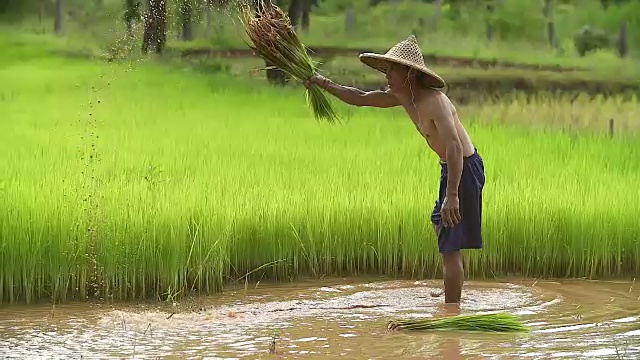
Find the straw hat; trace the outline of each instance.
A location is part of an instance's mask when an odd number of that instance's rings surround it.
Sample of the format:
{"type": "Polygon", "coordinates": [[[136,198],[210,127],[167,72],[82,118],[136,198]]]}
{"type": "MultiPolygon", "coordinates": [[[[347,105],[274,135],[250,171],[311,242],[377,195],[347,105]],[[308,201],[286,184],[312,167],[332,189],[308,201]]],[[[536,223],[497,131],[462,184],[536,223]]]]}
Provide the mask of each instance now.
{"type": "Polygon", "coordinates": [[[445,82],[438,74],[426,67],[422,53],[419,47],[415,36],[411,35],[406,39],[400,42],[394,46],[383,55],[372,53],[364,53],[359,56],[361,62],[370,67],[386,74],[390,62],[396,63],[408,66],[416,70],[423,72],[426,76],[427,87],[441,88],[445,86],[445,82]]]}

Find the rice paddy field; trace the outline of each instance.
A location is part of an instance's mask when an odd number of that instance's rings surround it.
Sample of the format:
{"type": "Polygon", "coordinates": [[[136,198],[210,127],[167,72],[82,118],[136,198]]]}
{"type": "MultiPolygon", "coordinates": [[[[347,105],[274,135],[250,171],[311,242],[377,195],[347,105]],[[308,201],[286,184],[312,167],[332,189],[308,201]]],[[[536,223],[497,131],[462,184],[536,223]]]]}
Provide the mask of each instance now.
{"type": "MultiPolygon", "coordinates": [[[[344,120],[339,126],[315,122],[300,88],[272,89],[259,82],[144,63],[102,64],[62,58],[41,57],[19,62],[10,62],[1,70],[0,111],[3,115],[0,141],[0,271],[0,300],[4,303],[61,300],[91,296],[109,300],[166,299],[197,292],[214,293],[227,284],[273,280],[289,282],[300,276],[349,276],[379,274],[394,277],[431,278],[440,276],[440,260],[429,219],[437,193],[439,163],[401,110],[349,108],[333,101],[344,120]]],[[[458,109],[487,167],[484,213],[485,250],[465,254],[467,275],[474,280],[517,275],[525,277],[632,278],[640,269],[640,221],[640,142],[637,137],[638,102],[580,98],[573,104],[553,98],[517,99],[506,103],[475,104],[458,109]],[[610,117],[623,129],[612,136],[606,130],[610,117]]]]}
{"type": "Polygon", "coordinates": [[[18,46],[0,38],[0,82],[0,282],[0,358],[202,358],[279,357],[302,358],[381,358],[417,356],[453,359],[475,357],[632,358],[640,353],[637,275],[639,271],[640,148],[637,98],[543,94],[526,96],[520,94],[458,105],[458,111],[486,165],[484,216],[485,249],[464,253],[467,279],[461,306],[462,314],[507,313],[521,321],[528,330],[522,334],[387,331],[388,320],[442,316],[442,300],[428,295],[441,286],[441,263],[429,218],[437,195],[440,164],[401,109],[350,108],[332,99],[343,121],[339,124],[318,123],[307,106],[301,86],[269,87],[262,76],[199,72],[194,68],[150,60],[104,63],[48,54],[43,46],[18,46]]]}

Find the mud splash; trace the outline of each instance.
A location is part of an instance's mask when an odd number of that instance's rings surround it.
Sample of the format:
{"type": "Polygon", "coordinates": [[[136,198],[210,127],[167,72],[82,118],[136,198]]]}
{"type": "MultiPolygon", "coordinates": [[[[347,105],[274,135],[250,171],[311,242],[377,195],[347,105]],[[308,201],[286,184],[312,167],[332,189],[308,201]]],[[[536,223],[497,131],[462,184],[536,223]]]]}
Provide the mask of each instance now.
{"type": "Polygon", "coordinates": [[[412,316],[434,316],[440,314],[443,299],[429,296],[441,284],[436,281],[377,281],[361,283],[334,279],[287,285],[260,285],[255,289],[230,291],[218,296],[198,298],[180,304],[160,305],[91,305],[82,304],[51,307],[9,307],[0,312],[0,358],[60,359],[99,358],[177,358],[188,359],[289,358],[322,359],[338,357],[361,359],[381,359],[395,357],[446,359],[491,358],[600,358],[623,359],[640,357],[640,285],[635,287],[629,282],[568,281],[559,283],[542,281],[468,282],[460,312],[465,313],[504,311],[521,316],[532,331],[527,334],[487,334],[440,332],[391,332],[386,329],[387,320],[412,316]]]}

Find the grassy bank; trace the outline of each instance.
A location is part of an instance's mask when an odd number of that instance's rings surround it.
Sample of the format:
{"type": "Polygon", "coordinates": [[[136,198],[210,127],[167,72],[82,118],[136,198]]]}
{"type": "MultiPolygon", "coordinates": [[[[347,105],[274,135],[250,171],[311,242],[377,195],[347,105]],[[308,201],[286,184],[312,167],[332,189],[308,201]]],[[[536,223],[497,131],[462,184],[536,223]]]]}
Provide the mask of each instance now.
{"type": "MultiPolygon", "coordinates": [[[[369,8],[368,1],[328,0],[310,13],[310,31],[298,31],[302,39],[309,46],[329,46],[347,48],[367,48],[383,51],[412,33],[417,35],[424,54],[534,64],[541,64],[568,67],[584,67],[622,79],[628,69],[638,69],[636,44],[640,33],[640,20],[637,3],[631,2],[603,10],[599,0],[584,0],[554,7],[553,17],[555,21],[559,48],[555,49],[550,46],[546,37],[546,21],[541,11],[541,4],[529,1],[515,1],[505,2],[499,6],[491,19],[494,30],[494,40],[487,41],[485,31],[489,17],[484,6],[465,5],[457,18],[452,16],[448,6],[444,7],[435,28],[435,8],[431,4],[413,1],[399,1],[396,7],[383,4],[369,8]],[[628,24],[630,51],[628,59],[618,59],[613,47],[582,57],[578,56],[572,43],[574,34],[585,24],[606,30],[614,39],[623,21],[628,24]],[[356,17],[353,27],[350,31],[346,24],[346,10],[353,7],[356,17]]],[[[93,2],[67,1],[66,8],[62,37],[87,50],[111,48],[127,36],[122,18],[122,1],[105,0],[100,8],[93,2]]],[[[175,49],[210,47],[217,48],[245,48],[234,2],[225,9],[212,12],[211,25],[207,25],[206,13],[201,4],[196,5],[192,28],[193,38],[190,42],[181,40],[182,23],[175,1],[168,1],[168,48],[175,49]]],[[[52,33],[53,19],[48,13],[40,14],[35,10],[2,29],[20,33],[52,33]]],[[[140,49],[142,26],[138,22],[134,28],[135,49],[140,49]]],[[[0,22],[8,23],[4,18],[0,22]]]]}
{"type": "MultiPolygon", "coordinates": [[[[109,299],[171,296],[191,290],[212,291],[251,272],[251,281],[268,278],[287,281],[301,274],[338,275],[381,273],[393,276],[433,277],[439,274],[440,262],[435,238],[427,220],[436,198],[439,164],[401,110],[352,109],[336,104],[348,122],[338,126],[315,123],[299,89],[275,90],[223,75],[209,76],[139,63],[102,65],[77,60],[42,58],[8,63],[0,72],[5,84],[0,92],[0,112],[4,115],[0,137],[0,209],[0,301],[80,297],[95,291],[109,299]]],[[[467,254],[467,272],[472,277],[491,277],[499,275],[605,277],[629,276],[640,271],[638,233],[640,155],[637,137],[623,134],[611,138],[585,125],[583,133],[551,131],[547,126],[616,112],[628,115],[637,105],[609,101],[592,104],[580,99],[580,110],[542,98],[533,103],[518,102],[462,107],[460,111],[486,164],[487,176],[484,216],[485,250],[467,254]],[[531,124],[536,117],[547,121],[531,124]]]]}
{"type": "MultiPolygon", "coordinates": [[[[545,93],[566,93],[569,97],[583,93],[594,95],[602,94],[611,95],[637,96],[640,85],[640,74],[633,68],[628,68],[614,77],[606,71],[577,71],[563,72],[524,70],[504,68],[481,69],[471,67],[465,68],[437,65],[429,66],[447,81],[449,94],[455,99],[466,102],[473,100],[479,101],[489,97],[503,97],[512,95],[516,91],[528,94],[545,93]]],[[[321,73],[340,83],[365,89],[379,89],[387,85],[384,75],[362,64],[356,56],[343,56],[330,59],[313,58],[320,63],[321,73]]],[[[250,78],[256,80],[265,80],[264,63],[259,57],[235,59],[219,57],[192,57],[179,61],[180,66],[190,66],[205,73],[229,73],[241,78],[250,78]]]]}
{"type": "MultiPolygon", "coordinates": [[[[487,98],[511,96],[515,91],[531,94],[540,93],[565,93],[570,97],[577,93],[600,94],[624,94],[629,97],[636,93],[640,84],[640,71],[635,67],[611,68],[601,67],[594,70],[561,72],[503,68],[464,68],[446,65],[428,65],[445,79],[449,85],[448,94],[460,102],[479,101],[487,98]]],[[[0,48],[12,56],[0,58],[0,66],[13,62],[54,55],[63,56],[69,59],[96,59],[102,61],[141,61],[144,57],[137,53],[137,42],[124,40],[117,42],[113,48],[105,49],[96,43],[86,45],[71,38],[15,32],[10,30],[0,37],[0,48]]],[[[175,65],[180,68],[191,67],[201,72],[206,76],[213,74],[232,74],[242,79],[265,80],[264,63],[259,57],[239,58],[228,58],[212,56],[199,56],[182,58],[177,54],[171,54],[161,57],[150,56],[160,63],[175,65]]],[[[356,56],[340,56],[333,58],[314,56],[314,60],[321,62],[321,73],[341,83],[368,89],[379,88],[385,85],[384,77],[378,72],[363,65],[356,56]]]]}
{"type": "MultiPolygon", "coordinates": [[[[399,26],[391,27],[383,25],[391,14],[387,5],[366,9],[356,2],[352,3],[358,10],[357,27],[350,34],[344,27],[344,3],[328,1],[311,14],[311,31],[299,33],[305,43],[312,46],[366,47],[383,51],[410,33],[416,33],[426,54],[523,63],[588,68],[584,71],[558,72],[505,68],[501,67],[484,69],[437,62],[428,64],[445,78],[449,85],[448,93],[454,99],[462,103],[510,97],[514,91],[529,93],[565,93],[570,97],[579,92],[594,94],[635,94],[640,86],[640,69],[633,46],[630,59],[618,59],[612,50],[601,51],[583,58],[577,57],[569,40],[571,33],[584,23],[590,23],[613,31],[620,19],[626,19],[623,10],[612,8],[606,12],[601,11],[597,2],[589,1],[584,8],[564,7],[555,14],[564,53],[551,50],[544,42],[543,32],[537,28],[544,25],[539,18],[523,19],[520,26],[512,22],[505,23],[503,19],[515,19],[522,13],[532,13],[539,10],[537,5],[524,2],[507,2],[498,15],[496,38],[488,44],[483,37],[484,21],[469,21],[470,10],[463,11],[461,20],[453,21],[444,13],[437,32],[433,32],[428,21],[423,29],[414,27],[419,18],[428,19],[434,15],[432,5],[399,2],[395,17],[399,26]]],[[[57,37],[50,33],[54,23],[51,17],[28,14],[19,21],[8,22],[0,20],[0,49],[10,51],[21,49],[20,59],[44,55],[48,52],[63,54],[68,58],[95,57],[117,61],[118,57],[125,56],[134,61],[141,58],[139,51],[142,33],[141,24],[136,25],[133,38],[127,41],[124,23],[120,18],[122,2],[113,0],[105,0],[103,8],[96,8],[94,3],[68,2],[63,33],[57,37]],[[40,47],[34,54],[35,45],[40,47]]],[[[207,29],[205,17],[196,17],[194,24],[194,41],[180,41],[178,18],[170,5],[168,48],[161,61],[177,63],[180,68],[192,62],[209,77],[211,73],[231,72],[243,78],[264,79],[264,73],[252,71],[265,65],[259,58],[232,59],[195,57],[188,59],[181,58],[180,50],[203,47],[246,49],[235,13],[228,9],[221,13],[214,13],[213,28],[207,29]]],[[[342,83],[369,89],[381,87],[385,83],[381,75],[362,65],[355,56],[330,59],[315,55],[314,60],[327,61],[322,67],[325,74],[342,83]]],[[[630,44],[633,44],[637,25],[632,15],[629,19],[630,44]]]]}

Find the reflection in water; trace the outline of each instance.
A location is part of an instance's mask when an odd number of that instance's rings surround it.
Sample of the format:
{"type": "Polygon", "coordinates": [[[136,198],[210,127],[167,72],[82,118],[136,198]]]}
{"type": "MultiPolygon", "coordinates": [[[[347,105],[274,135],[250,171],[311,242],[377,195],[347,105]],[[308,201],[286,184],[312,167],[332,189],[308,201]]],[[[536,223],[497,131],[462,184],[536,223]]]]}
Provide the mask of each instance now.
{"type": "Polygon", "coordinates": [[[429,359],[462,359],[492,357],[575,358],[636,358],[640,356],[640,290],[631,290],[628,283],[584,282],[546,282],[514,284],[506,283],[469,283],[460,306],[443,304],[443,298],[431,298],[430,293],[440,283],[398,281],[363,283],[335,283],[326,280],[303,284],[262,287],[249,291],[227,292],[219,296],[194,299],[175,306],[126,305],[108,306],[68,305],[51,308],[28,306],[5,307],[0,313],[0,358],[129,358],[154,358],[167,356],[186,359],[207,357],[224,358],[254,358],[259,354],[267,355],[270,351],[288,358],[322,359],[335,357],[358,358],[380,358],[405,357],[429,359]],[[448,332],[418,332],[388,331],[385,324],[392,318],[415,316],[440,316],[493,311],[506,311],[521,316],[532,329],[530,334],[499,334],[448,332]]]}
{"type": "MultiPolygon", "coordinates": [[[[438,358],[443,359],[448,359],[455,360],[462,359],[461,351],[460,346],[460,335],[455,333],[448,336],[444,336],[440,344],[440,351],[438,354],[438,358]]],[[[438,316],[455,316],[460,314],[461,310],[459,304],[447,304],[445,303],[438,306],[440,310],[438,316]]]]}

